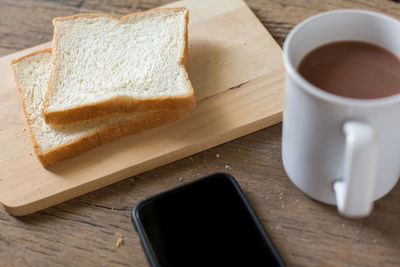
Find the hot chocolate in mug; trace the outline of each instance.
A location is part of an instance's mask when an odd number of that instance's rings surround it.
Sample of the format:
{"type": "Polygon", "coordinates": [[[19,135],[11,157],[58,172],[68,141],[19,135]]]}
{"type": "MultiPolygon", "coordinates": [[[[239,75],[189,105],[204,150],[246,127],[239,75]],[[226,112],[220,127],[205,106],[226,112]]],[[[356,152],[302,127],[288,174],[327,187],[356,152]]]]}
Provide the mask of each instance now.
{"type": "Polygon", "coordinates": [[[283,118],[282,151],[283,165],[289,177],[296,186],[311,197],[325,203],[336,205],[341,214],[348,217],[364,217],[372,211],[373,202],[388,193],[395,185],[400,175],[400,94],[386,97],[370,99],[361,99],[349,98],[333,94],[320,89],[309,82],[300,75],[297,69],[303,58],[311,51],[323,45],[340,41],[361,41],[382,47],[400,58],[400,22],[393,18],[374,12],[358,10],[337,10],[319,14],[308,19],[296,26],[287,37],[283,49],[286,74],[285,87],[285,100],[283,118]]]}

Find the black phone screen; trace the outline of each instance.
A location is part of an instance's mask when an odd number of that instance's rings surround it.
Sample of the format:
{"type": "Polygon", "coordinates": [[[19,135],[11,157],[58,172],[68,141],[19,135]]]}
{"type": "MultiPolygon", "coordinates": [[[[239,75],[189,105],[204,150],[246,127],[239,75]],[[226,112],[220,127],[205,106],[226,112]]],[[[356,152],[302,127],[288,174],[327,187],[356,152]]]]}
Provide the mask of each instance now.
{"type": "Polygon", "coordinates": [[[133,219],[142,232],[142,240],[147,255],[152,265],[171,266],[284,266],[283,262],[276,251],[236,181],[229,175],[221,173],[203,178],[141,202],[134,210],[133,219]]]}

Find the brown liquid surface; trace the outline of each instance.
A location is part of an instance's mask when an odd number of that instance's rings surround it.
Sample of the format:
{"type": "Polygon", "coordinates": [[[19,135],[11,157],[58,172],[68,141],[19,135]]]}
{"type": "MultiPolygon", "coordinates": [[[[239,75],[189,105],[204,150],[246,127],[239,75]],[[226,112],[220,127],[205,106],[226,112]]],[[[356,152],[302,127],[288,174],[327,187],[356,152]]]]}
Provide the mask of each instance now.
{"type": "Polygon", "coordinates": [[[321,46],[313,50],[305,56],[299,64],[298,71],[304,78],[317,87],[323,90],[337,95],[351,98],[368,99],[385,97],[400,93],[400,60],[393,54],[387,50],[375,45],[362,42],[350,41],[344,41],[342,42],[336,42],[321,46]]]}

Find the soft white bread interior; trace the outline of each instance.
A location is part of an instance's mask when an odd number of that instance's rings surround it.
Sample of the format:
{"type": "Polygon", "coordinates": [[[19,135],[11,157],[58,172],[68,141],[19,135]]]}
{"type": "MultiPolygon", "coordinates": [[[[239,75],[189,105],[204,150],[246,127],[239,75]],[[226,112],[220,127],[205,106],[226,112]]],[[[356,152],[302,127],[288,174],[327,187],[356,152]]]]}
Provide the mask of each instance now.
{"type": "Polygon", "coordinates": [[[166,109],[185,109],[192,108],[195,104],[195,100],[193,90],[183,63],[186,55],[188,11],[182,7],[172,9],[156,9],[145,12],[131,14],[119,19],[114,18],[106,15],[84,14],[54,19],[53,54],[53,67],[43,111],[46,121],[53,124],[66,123],[100,117],[115,112],[127,112],[166,109]]]}
{"type": "Polygon", "coordinates": [[[105,117],[73,124],[52,127],[45,122],[42,112],[42,107],[49,80],[52,65],[51,58],[51,49],[36,52],[11,62],[14,72],[14,76],[22,97],[24,110],[33,141],[36,154],[44,166],[48,165],[79,154],[90,149],[128,134],[139,132],[148,129],[176,120],[182,116],[184,112],[182,110],[164,111],[161,110],[148,112],[125,114],[118,116],[105,117]]]}

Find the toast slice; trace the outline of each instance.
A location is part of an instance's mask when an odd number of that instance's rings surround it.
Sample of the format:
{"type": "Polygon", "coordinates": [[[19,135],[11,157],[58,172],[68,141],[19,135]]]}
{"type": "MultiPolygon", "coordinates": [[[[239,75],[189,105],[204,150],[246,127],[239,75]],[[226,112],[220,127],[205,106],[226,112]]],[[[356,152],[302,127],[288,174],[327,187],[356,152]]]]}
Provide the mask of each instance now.
{"type": "Polygon", "coordinates": [[[183,64],[187,49],[187,31],[188,11],[184,8],[175,8],[171,9],[156,9],[145,12],[135,13],[117,19],[110,16],[97,14],[83,14],[53,19],[54,24],[52,70],[43,110],[46,122],[52,124],[62,124],[96,118],[116,112],[130,112],[156,110],[188,109],[194,107],[195,103],[194,92],[183,64]]]}
{"type": "Polygon", "coordinates": [[[119,116],[110,116],[67,125],[59,125],[56,127],[46,124],[42,112],[42,107],[51,71],[51,49],[45,49],[33,53],[11,62],[14,73],[15,80],[23,101],[23,106],[33,142],[35,151],[41,163],[46,166],[74,156],[105,143],[109,142],[125,135],[135,133],[177,120],[184,114],[184,110],[162,111],[163,110],[129,114],[123,114],[119,116]]]}

